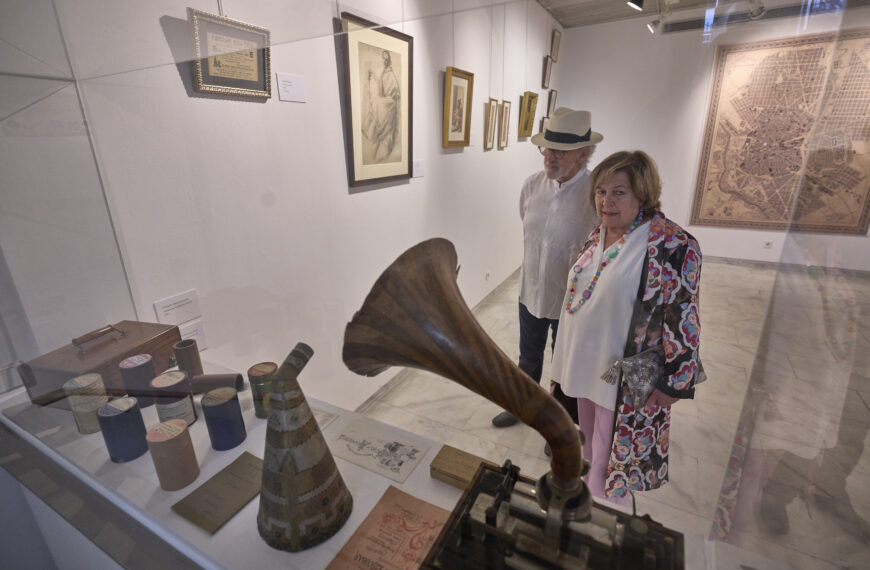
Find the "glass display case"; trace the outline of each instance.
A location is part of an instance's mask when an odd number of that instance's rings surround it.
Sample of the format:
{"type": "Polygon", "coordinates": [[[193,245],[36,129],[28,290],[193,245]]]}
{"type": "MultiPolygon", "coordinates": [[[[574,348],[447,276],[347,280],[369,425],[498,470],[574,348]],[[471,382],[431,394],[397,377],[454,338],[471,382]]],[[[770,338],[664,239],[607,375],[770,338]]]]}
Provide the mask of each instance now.
{"type": "MultiPolygon", "coordinates": [[[[641,11],[613,2],[571,13],[567,3],[543,0],[197,2],[192,4],[13,0],[0,7],[0,460],[4,493],[16,496],[23,514],[19,532],[0,539],[4,551],[23,541],[45,564],[72,565],[75,539],[95,545],[94,560],[126,567],[237,567],[253,562],[304,568],[325,567],[390,483],[342,459],[337,461],[357,503],[350,526],[318,548],[296,556],[272,550],[255,534],[255,500],[212,537],[171,512],[171,505],[239,455],[210,449],[204,421],[190,427],[202,474],[186,491],[161,492],[151,459],[113,464],[100,434],[81,435],[69,409],[32,404],[18,368],[108,324],[133,321],[178,327],[179,338],[194,340],[212,370],[242,373],[257,362],[278,361],[301,339],[317,352],[299,382],[314,406],[340,418],[323,430],[329,436],[361,416],[429,439],[432,448],[403,489],[450,511],[461,493],[428,478],[428,464],[443,442],[499,463],[510,457],[533,478],[547,471],[542,439],[524,426],[503,431],[489,426],[490,403],[411,370],[364,379],[348,370],[341,359],[344,330],[382,269],[409,247],[431,237],[448,237],[459,253],[458,287],[484,327],[510,357],[516,357],[516,271],[524,256],[517,203],[524,178],[541,169],[541,156],[529,138],[517,135],[523,93],[539,94],[533,133],[556,105],[592,111],[594,129],[605,134],[589,165],[620,149],[643,149],[656,160],[664,183],[661,210],[696,237],[704,254],[700,297],[701,353],[707,377],[692,400],[675,405],[671,435],[671,486],[637,496],[637,509],[687,536],[687,567],[857,568],[870,552],[870,463],[864,445],[870,423],[870,54],[870,8],[865,1],[648,2],[641,11]],[[470,72],[467,146],[442,148],[445,69],[470,72]],[[375,45],[348,51],[347,35],[363,31],[370,21],[396,32],[366,38],[375,45]],[[374,147],[359,138],[396,124],[374,147]],[[407,164],[378,171],[396,152],[407,164]],[[499,116],[498,145],[484,143],[499,116]],[[342,27],[342,14],[352,14],[359,28],[342,27]],[[198,29],[193,14],[212,15],[198,29]]],[[[243,448],[260,457],[266,432],[247,391],[240,393],[248,436],[243,448]]],[[[152,407],[145,425],[158,422],[152,407]]]]}

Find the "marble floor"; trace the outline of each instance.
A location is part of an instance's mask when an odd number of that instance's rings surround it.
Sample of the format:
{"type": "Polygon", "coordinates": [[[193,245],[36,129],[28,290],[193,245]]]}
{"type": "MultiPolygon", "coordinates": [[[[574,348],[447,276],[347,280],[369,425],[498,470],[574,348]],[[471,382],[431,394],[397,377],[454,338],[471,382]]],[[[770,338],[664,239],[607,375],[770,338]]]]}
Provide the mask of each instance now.
{"type": "MultiPolygon", "coordinates": [[[[695,399],[674,405],[671,431],[670,484],[658,490],[637,495],[637,510],[703,544],[704,555],[687,557],[695,567],[713,570],[870,568],[870,454],[864,452],[870,429],[870,278],[868,274],[799,266],[781,266],[705,258],[701,284],[701,355],[709,380],[698,387],[695,399]]],[[[490,424],[499,407],[459,385],[429,372],[407,369],[400,372],[356,411],[381,421],[432,438],[499,463],[509,458],[528,476],[537,477],[549,470],[542,437],[524,424],[498,429],[490,424]]],[[[513,360],[518,356],[517,289],[519,276],[515,273],[474,309],[474,314],[491,337],[513,360]]]]}

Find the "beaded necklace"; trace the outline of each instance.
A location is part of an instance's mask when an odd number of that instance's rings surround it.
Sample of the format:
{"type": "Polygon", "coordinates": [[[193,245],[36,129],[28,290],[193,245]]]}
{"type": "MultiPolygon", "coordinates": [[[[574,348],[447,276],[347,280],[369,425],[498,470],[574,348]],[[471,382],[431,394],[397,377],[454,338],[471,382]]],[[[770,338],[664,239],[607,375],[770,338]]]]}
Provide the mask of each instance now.
{"type": "Polygon", "coordinates": [[[600,243],[602,230],[600,226],[595,238],[594,244],[588,251],[584,259],[579,257],[572,269],[574,274],[571,278],[571,283],[565,308],[567,313],[574,314],[586,303],[591,296],[601,274],[610,261],[615,260],[625,243],[626,239],[641,222],[643,217],[642,209],[627,231],[618,241],[603,252],[601,260],[596,271],[589,284],[583,292],[576,305],[573,304],[579,275],[585,267],[584,261],[591,260],[592,254],[600,243]]]}

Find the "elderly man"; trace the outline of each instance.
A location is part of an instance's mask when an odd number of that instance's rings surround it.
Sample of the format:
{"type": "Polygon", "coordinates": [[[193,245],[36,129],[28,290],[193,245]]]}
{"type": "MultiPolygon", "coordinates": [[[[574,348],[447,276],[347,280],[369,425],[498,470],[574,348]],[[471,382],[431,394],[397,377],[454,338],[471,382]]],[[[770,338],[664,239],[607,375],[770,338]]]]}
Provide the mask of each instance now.
{"type": "MultiPolygon", "coordinates": [[[[552,330],[551,349],[555,342],[562,305],[566,292],[566,282],[569,270],[586,238],[596,223],[596,215],[589,199],[589,172],[586,165],[602,135],[591,130],[591,114],[587,111],[576,111],[559,107],[552,115],[544,132],[534,135],[531,140],[544,156],[544,170],[528,177],[523,185],[520,198],[520,214],[524,230],[524,256],[521,272],[519,299],[520,348],[519,366],[535,381],[540,382],[548,333],[552,330]]],[[[491,420],[496,427],[508,427],[519,421],[507,411],[502,411],[491,420]]],[[[572,398],[565,407],[576,421],[576,403],[572,398]]],[[[556,384],[554,395],[564,403],[561,392],[556,384]]]]}

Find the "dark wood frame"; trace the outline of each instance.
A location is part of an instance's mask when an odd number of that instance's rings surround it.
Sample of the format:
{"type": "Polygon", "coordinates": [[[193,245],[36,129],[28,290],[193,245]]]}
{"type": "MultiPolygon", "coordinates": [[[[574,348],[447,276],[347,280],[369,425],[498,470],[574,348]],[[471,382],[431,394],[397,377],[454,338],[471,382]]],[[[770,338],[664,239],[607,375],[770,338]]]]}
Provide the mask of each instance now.
{"type": "Polygon", "coordinates": [[[448,66],[445,73],[442,130],[442,148],[469,146],[473,95],[474,74],[457,68],[448,66]],[[450,140],[450,131],[452,115],[452,91],[455,78],[467,81],[467,88],[464,100],[464,115],[463,135],[462,139],[450,140]]]}
{"type": "MultiPolygon", "coordinates": [[[[195,58],[193,64],[193,86],[195,91],[203,93],[260,99],[267,99],[271,97],[270,42],[270,33],[268,29],[191,8],[188,8],[188,16],[193,34],[195,58]],[[256,79],[224,76],[212,72],[212,62],[216,67],[221,62],[215,57],[221,54],[209,53],[209,47],[206,39],[209,32],[217,32],[229,39],[256,44],[256,54],[252,63],[256,68],[256,79]]],[[[244,48],[233,53],[245,53],[253,51],[249,48],[244,48]]]]}
{"type": "Polygon", "coordinates": [[[338,61],[339,73],[342,89],[342,103],[347,157],[348,183],[352,187],[411,178],[413,159],[413,37],[343,11],[338,22],[340,31],[337,43],[340,50],[338,61]],[[399,78],[400,88],[399,119],[399,131],[401,135],[401,158],[398,162],[375,164],[364,164],[362,157],[362,110],[361,98],[353,79],[358,79],[359,63],[357,48],[359,43],[402,53],[404,61],[400,66],[399,78]]]}

